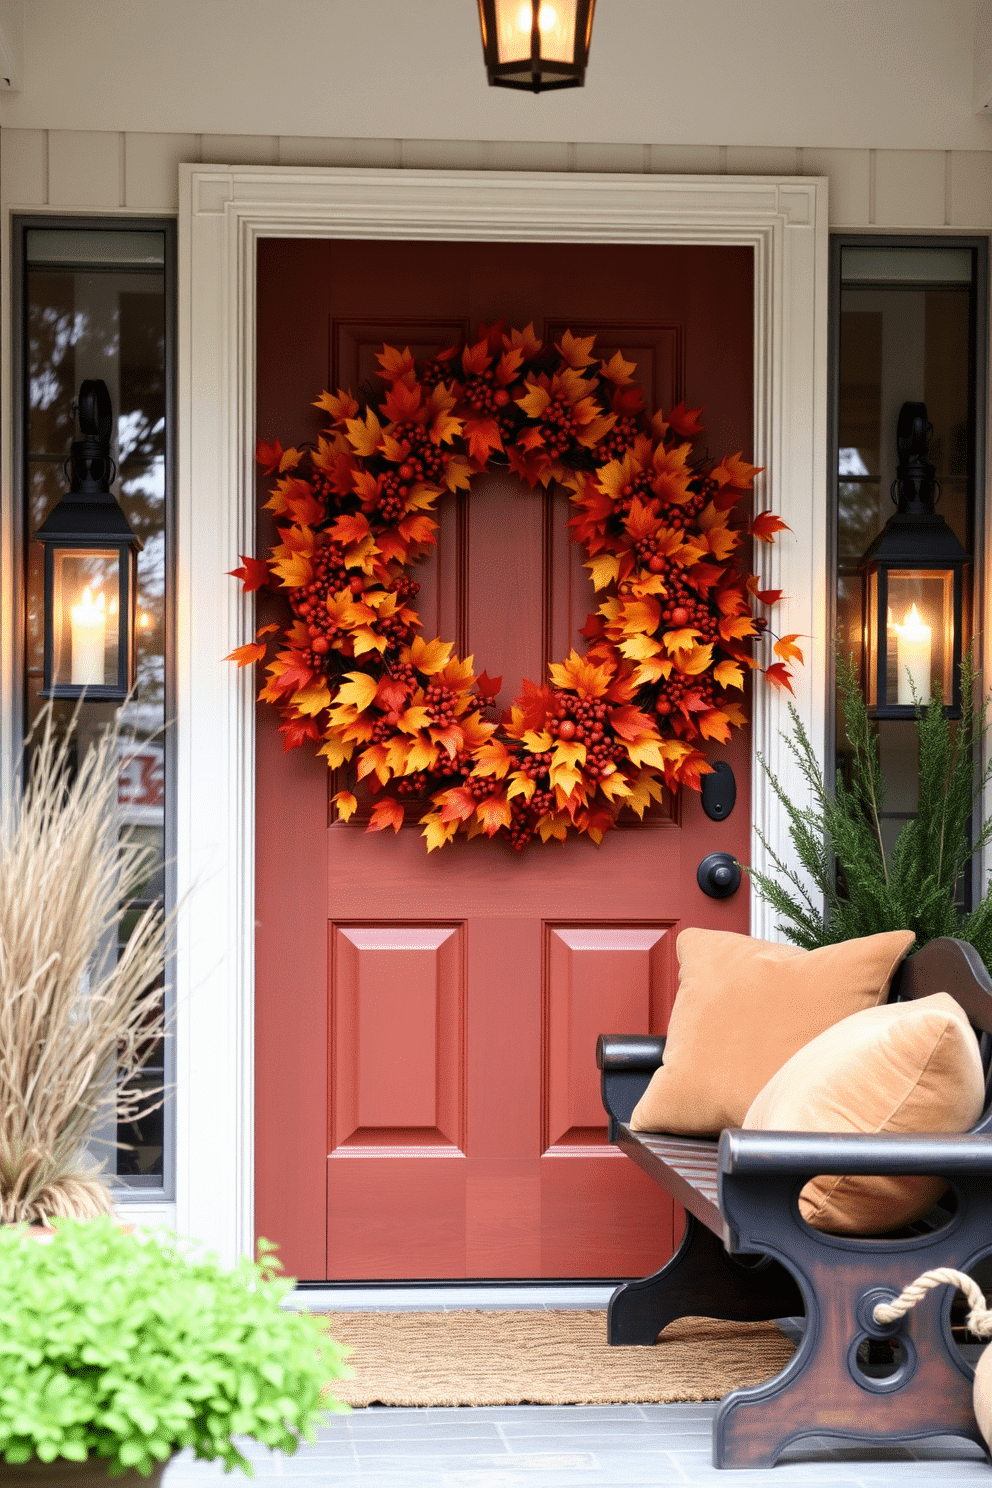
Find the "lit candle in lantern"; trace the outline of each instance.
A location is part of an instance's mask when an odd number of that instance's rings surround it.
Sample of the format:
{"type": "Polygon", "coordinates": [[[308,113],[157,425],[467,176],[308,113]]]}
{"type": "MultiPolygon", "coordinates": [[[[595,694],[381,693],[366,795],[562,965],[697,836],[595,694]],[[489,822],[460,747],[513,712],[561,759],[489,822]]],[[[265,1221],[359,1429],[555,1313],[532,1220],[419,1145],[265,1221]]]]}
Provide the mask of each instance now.
{"type": "Polygon", "coordinates": [[[930,698],[931,686],[932,634],[930,627],[923,623],[914,602],[903,625],[896,625],[898,686],[897,701],[899,705],[913,705],[915,693],[925,704],[930,698]]]}
{"type": "Polygon", "coordinates": [[[84,590],[80,603],[71,607],[71,684],[81,686],[102,685],[105,679],[106,605],[104,593],[99,591],[95,599],[88,585],[84,590]]]}

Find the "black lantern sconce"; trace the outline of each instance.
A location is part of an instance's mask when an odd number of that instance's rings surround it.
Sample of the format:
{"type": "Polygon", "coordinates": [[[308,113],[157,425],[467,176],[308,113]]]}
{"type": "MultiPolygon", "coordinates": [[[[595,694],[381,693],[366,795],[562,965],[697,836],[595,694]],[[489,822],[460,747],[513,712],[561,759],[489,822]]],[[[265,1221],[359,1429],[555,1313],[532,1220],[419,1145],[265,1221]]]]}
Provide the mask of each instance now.
{"type": "Polygon", "coordinates": [[[862,559],[864,583],[865,655],[869,712],[877,719],[913,719],[916,715],[915,695],[925,705],[935,687],[939,687],[948,717],[960,716],[960,676],[964,607],[964,575],[971,558],[943,518],[934,509],[939,493],[933,465],[926,460],[932,430],[924,403],[904,402],[897,425],[898,467],[891,494],[898,508],[862,559]]]}
{"type": "Polygon", "coordinates": [[[109,488],[117,473],[109,451],[113,419],[109,393],[103,380],[87,380],[80,385],[78,417],[82,438],[73,441],[65,469],[70,489],[34,535],[44,546],[44,684],[41,697],[74,699],[85,694],[89,701],[125,700],[134,682],[137,554],[142,545],[109,488]]]}
{"type": "Polygon", "coordinates": [[[478,0],[484,53],[489,85],[538,92],[583,86],[589,53],[595,0],[478,0]]]}

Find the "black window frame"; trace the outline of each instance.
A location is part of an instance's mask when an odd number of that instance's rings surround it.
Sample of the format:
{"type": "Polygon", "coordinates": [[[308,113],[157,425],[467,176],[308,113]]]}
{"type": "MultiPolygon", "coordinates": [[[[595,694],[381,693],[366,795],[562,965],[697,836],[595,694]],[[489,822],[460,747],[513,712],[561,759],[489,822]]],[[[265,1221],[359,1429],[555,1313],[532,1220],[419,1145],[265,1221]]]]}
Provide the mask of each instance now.
{"type": "MultiPolygon", "coordinates": [[[[163,842],[166,913],[172,915],[177,899],[176,858],[178,816],[176,793],[177,770],[175,728],[177,691],[175,662],[177,546],[177,345],[178,323],[177,266],[177,223],[174,217],[111,214],[19,213],[12,216],[12,359],[12,420],[11,424],[13,576],[12,612],[15,617],[13,641],[13,734],[17,742],[24,738],[26,727],[26,580],[29,536],[25,523],[28,460],[26,375],[29,364],[27,298],[27,235],[30,230],[162,232],[164,241],[163,285],[165,338],[165,518],[164,549],[166,575],[164,601],[165,664],[165,721],[163,729],[165,800],[163,842]]],[[[174,1202],[176,1194],[176,1111],[172,1094],[176,1081],[176,1039],[170,1034],[164,1042],[164,1088],[162,1180],[149,1184],[113,1174],[114,1201],[120,1205],[174,1202]]],[[[174,1027],[175,997],[171,936],[164,988],[165,1007],[170,1029],[174,1027]]],[[[91,266],[68,261],[58,266],[67,270],[91,266]]]]}
{"type": "MultiPolygon", "coordinates": [[[[975,641],[979,675],[983,675],[991,654],[983,634],[986,617],[985,582],[989,571],[986,548],[991,528],[986,516],[987,482],[986,478],[989,365],[989,278],[990,238],[982,234],[877,232],[839,232],[830,234],[828,308],[828,418],[827,445],[829,514],[826,546],[829,576],[826,624],[828,637],[836,636],[837,620],[839,473],[840,350],[843,249],[852,247],[881,248],[969,249],[974,252],[973,301],[969,328],[971,361],[973,441],[973,535],[971,593],[971,635],[975,641]]],[[[827,698],[825,752],[828,783],[832,781],[837,757],[836,714],[836,663],[833,645],[828,645],[826,660],[827,698]]],[[[979,902],[984,891],[982,864],[973,860],[968,903],[979,902]]],[[[871,281],[877,289],[893,282],[904,288],[933,288],[938,281],[871,281]]]]}

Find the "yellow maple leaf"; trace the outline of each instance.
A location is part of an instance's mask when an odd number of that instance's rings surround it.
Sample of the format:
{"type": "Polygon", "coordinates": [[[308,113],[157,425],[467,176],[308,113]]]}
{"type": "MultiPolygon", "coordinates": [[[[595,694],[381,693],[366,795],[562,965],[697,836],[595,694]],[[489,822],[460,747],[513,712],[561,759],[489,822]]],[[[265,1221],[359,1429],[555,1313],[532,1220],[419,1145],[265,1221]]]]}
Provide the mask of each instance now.
{"type": "Polygon", "coordinates": [[[634,765],[662,768],[664,761],[662,749],[662,741],[648,739],[625,745],[628,756],[634,765]]]}
{"type": "Polygon", "coordinates": [[[330,706],[331,696],[326,681],[321,678],[294,694],[291,701],[298,713],[304,716],[315,716],[330,706]]]}
{"type": "Polygon", "coordinates": [[[428,643],[418,635],[412,641],[409,648],[409,660],[416,670],[427,676],[433,675],[443,669],[453,648],[453,642],[444,642],[437,638],[428,643]]]}
{"type": "Polygon", "coordinates": [[[511,800],[519,796],[523,797],[525,801],[530,801],[536,789],[536,782],[533,778],[526,776],[519,772],[514,772],[506,789],[507,800],[511,800]]]}
{"type": "Polygon", "coordinates": [[[544,753],[551,747],[552,737],[547,731],[543,729],[539,731],[529,730],[522,735],[522,741],[531,753],[544,753]]]}
{"type": "Polygon", "coordinates": [[[618,648],[624,657],[631,660],[644,661],[658,654],[660,650],[660,644],[651,637],[643,634],[625,638],[619,644],[618,648]]]}
{"type": "Polygon", "coordinates": [[[628,362],[623,358],[622,353],[618,350],[607,364],[606,360],[600,363],[601,371],[604,377],[618,385],[624,385],[629,383],[633,380],[632,375],[636,370],[637,362],[628,362]]]}
{"type": "Polygon", "coordinates": [[[664,632],[663,640],[666,650],[673,655],[677,652],[691,652],[695,649],[694,644],[701,633],[696,629],[691,627],[686,627],[664,632]]]}
{"type": "Polygon", "coordinates": [[[619,570],[619,557],[615,554],[604,553],[598,555],[584,565],[591,573],[595,590],[605,589],[610,583],[617,581],[619,570]]]}
{"type": "Polygon", "coordinates": [[[380,423],[374,411],[369,407],[364,421],[360,418],[347,419],[346,424],[348,440],[355,452],[362,457],[369,457],[376,453],[382,438],[382,431],[380,423]]]}
{"type": "Polygon", "coordinates": [[[441,821],[439,814],[431,812],[420,819],[425,828],[421,835],[425,838],[429,852],[444,846],[455,836],[458,826],[457,820],[445,823],[441,821]]]}
{"type": "Polygon", "coordinates": [[[335,699],[336,704],[354,707],[358,712],[362,712],[369,707],[376,695],[378,688],[378,682],[375,678],[364,672],[348,672],[345,681],[338,687],[335,699]]]}
{"type": "Polygon", "coordinates": [[[354,745],[343,742],[336,734],[330,734],[325,742],[317,752],[318,756],[326,758],[329,769],[336,769],[351,758],[354,750],[354,745]]]}
{"type": "Polygon", "coordinates": [[[517,404],[528,417],[536,420],[540,418],[551,401],[551,395],[548,390],[534,383],[528,382],[525,385],[528,390],[525,395],[515,400],[517,404]]]}
{"type": "Polygon", "coordinates": [[[347,822],[357,809],[358,803],[354,794],[348,791],[341,791],[332,797],[332,801],[337,810],[337,814],[340,820],[347,822]]]}
{"type": "Polygon", "coordinates": [[[437,761],[439,753],[438,747],[422,739],[415,739],[411,744],[408,752],[406,764],[406,773],[414,773],[431,768],[437,761]]]}
{"type": "Polygon", "coordinates": [[[698,675],[709,668],[712,662],[713,645],[710,643],[704,646],[695,646],[692,651],[679,653],[677,660],[678,669],[686,675],[698,675]]]}
{"type": "Polygon", "coordinates": [[[726,660],[717,664],[713,670],[713,676],[716,683],[723,688],[734,687],[743,689],[744,681],[744,675],[739,665],[731,660],[726,660]]]}

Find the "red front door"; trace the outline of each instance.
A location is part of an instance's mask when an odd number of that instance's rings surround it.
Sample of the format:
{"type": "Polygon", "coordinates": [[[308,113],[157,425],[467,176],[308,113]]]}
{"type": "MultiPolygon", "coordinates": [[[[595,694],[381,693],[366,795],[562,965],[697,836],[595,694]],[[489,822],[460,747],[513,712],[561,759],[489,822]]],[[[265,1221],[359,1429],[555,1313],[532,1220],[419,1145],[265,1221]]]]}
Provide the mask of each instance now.
{"type": "MultiPolygon", "coordinates": [[[[695,867],[713,849],[749,855],[750,745],[743,731],[724,753],[737,777],[737,807],[728,822],[712,822],[694,791],[607,835],[599,849],[585,839],[515,851],[501,841],[458,841],[428,856],[415,817],[396,837],[332,819],[327,770],[311,753],[283,753],[275,715],[262,706],[257,730],[257,1232],[279,1242],[287,1269],[308,1279],[611,1277],[645,1274],[662,1263],[673,1241],[672,1204],[607,1144],[593,1051],[599,1031],[664,1031],[676,984],[675,938],[682,923],[747,931],[747,890],[720,902],[699,891],[695,867]]],[[[324,387],[358,387],[372,376],[383,341],[426,355],[501,317],[551,338],[597,332],[597,352],[635,358],[651,407],[706,403],[704,443],[715,456],[751,447],[752,260],[750,250],[689,247],[262,240],[259,251],[258,434],[296,445],[322,427],[312,401],[324,387]]],[[[595,601],[578,550],[568,541],[565,493],[532,491],[508,474],[485,474],[465,497],[441,501],[437,556],[418,573],[424,638],[442,637],[503,683],[499,704],[508,706],[524,677],[543,682],[548,662],[565,658],[595,601]]]]}

